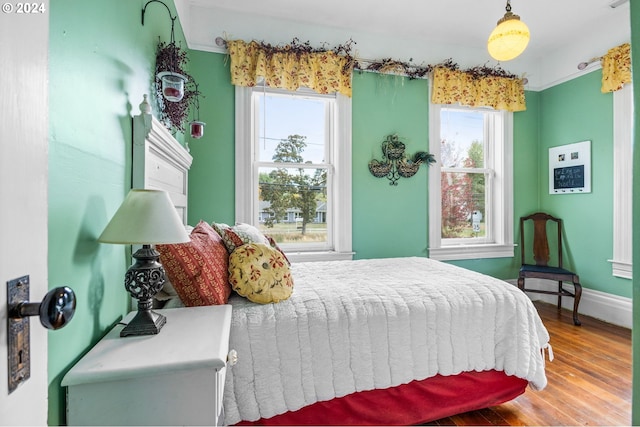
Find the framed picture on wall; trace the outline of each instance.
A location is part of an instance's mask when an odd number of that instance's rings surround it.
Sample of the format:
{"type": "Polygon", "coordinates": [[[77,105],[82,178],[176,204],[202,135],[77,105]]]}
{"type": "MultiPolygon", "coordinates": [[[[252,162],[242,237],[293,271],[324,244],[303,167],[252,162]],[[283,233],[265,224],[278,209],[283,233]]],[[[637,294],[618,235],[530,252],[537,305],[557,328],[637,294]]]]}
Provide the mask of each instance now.
{"type": "Polygon", "coordinates": [[[568,194],[591,193],[591,162],[590,147],[591,141],[584,141],[575,143],[549,148],[549,194],[568,194]]]}

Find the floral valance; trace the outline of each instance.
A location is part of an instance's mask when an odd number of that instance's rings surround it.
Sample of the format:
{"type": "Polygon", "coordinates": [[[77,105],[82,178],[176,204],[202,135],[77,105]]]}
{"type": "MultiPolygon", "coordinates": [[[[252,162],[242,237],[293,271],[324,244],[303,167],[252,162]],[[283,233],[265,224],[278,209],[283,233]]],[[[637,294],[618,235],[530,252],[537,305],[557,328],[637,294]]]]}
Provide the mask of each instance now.
{"type": "Polygon", "coordinates": [[[319,93],[325,94],[337,92],[350,97],[352,92],[351,80],[353,68],[352,61],[348,58],[330,51],[314,52],[303,52],[285,47],[276,50],[272,49],[266,49],[259,43],[254,41],[247,43],[241,40],[227,41],[227,47],[231,58],[230,67],[232,84],[240,86],[255,86],[259,78],[263,77],[267,86],[295,91],[302,86],[308,87],[319,93]]]}
{"type": "Polygon", "coordinates": [[[622,88],[625,83],[631,83],[631,63],[630,44],[626,43],[609,50],[601,59],[602,67],[602,85],[601,90],[603,93],[616,91],[622,88]]]}
{"type": "Polygon", "coordinates": [[[472,73],[443,67],[436,67],[432,74],[433,85],[432,92],[432,102],[438,104],[459,104],[473,107],[488,106],[498,110],[517,111],[525,111],[526,107],[523,81],[518,78],[495,76],[477,76],[472,73]]]}

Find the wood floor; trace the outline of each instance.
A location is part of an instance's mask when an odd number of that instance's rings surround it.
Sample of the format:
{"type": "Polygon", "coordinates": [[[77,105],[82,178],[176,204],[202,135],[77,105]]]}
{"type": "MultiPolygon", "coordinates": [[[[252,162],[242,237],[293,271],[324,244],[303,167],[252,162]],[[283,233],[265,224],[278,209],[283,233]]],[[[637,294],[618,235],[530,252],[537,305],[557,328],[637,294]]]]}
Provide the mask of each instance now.
{"type": "Polygon", "coordinates": [[[479,425],[536,425],[540,426],[595,425],[631,425],[631,368],[632,364],[631,349],[631,331],[584,316],[579,316],[583,326],[577,327],[573,325],[570,312],[565,310],[558,312],[555,306],[542,303],[535,304],[551,337],[550,341],[555,358],[546,364],[548,385],[544,390],[536,392],[528,388],[525,393],[514,400],[499,406],[454,416],[433,422],[427,425],[454,425],[458,426],[479,425]]]}

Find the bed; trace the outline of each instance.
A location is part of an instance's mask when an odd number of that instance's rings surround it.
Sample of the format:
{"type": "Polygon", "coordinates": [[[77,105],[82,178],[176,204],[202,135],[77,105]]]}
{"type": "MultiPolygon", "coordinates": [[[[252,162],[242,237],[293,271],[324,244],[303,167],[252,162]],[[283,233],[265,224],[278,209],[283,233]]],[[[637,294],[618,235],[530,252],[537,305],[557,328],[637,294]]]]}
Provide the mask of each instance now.
{"type": "MultiPolygon", "coordinates": [[[[224,396],[225,423],[230,424],[297,425],[405,425],[424,423],[458,413],[496,405],[515,398],[529,387],[538,391],[546,386],[545,351],[549,346],[549,335],[527,295],[509,283],[452,265],[420,257],[298,263],[289,266],[294,287],[290,298],[277,303],[257,304],[233,292],[227,301],[233,306],[230,345],[238,354],[238,363],[227,369],[224,396]]],[[[134,157],[134,176],[146,175],[135,172],[137,165],[155,163],[151,158],[157,150],[143,149],[141,158],[134,157]]],[[[163,303],[169,308],[184,305],[178,297],[163,303]]],[[[156,177],[154,188],[162,188],[163,179],[156,177]]],[[[189,166],[177,161],[185,177],[189,166]]],[[[186,184],[183,195],[174,196],[178,200],[186,200],[186,184]]],[[[179,212],[185,212],[187,206],[180,205],[179,212]]],[[[154,144],[148,137],[142,144],[154,144]]]]}
{"type": "Polygon", "coordinates": [[[238,363],[228,372],[224,400],[226,420],[230,424],[259,420],[263,424],[301,425],[355,424],[388,425],[424,423],[458,413],[500,404],[522,393],[528,384],[536,390],[546,386],[543,349],[547,348],[549,336],[530,300],[514,286],[494,278],[430,259],[415,257],[406,258],[300,263],[291,266],[295,287],[291,298],[278,304],[258,305],[238,296],[229,298],[233,308],[230,347],[239,353],[238,363]]]}

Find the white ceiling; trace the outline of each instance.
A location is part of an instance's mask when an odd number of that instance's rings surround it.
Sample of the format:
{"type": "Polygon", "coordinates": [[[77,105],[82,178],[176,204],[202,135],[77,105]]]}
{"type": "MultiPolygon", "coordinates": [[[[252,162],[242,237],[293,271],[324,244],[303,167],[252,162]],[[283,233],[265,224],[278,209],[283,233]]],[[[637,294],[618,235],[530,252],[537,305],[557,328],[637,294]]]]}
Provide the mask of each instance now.
{"type": "MultiPolygon", "coordinates": [[[[309,41],[313,46],[342,44],[351,38],[355,43],[354,48],[359,57],[369,59],[391,58],[403,61],[413,60],[415,64],[434,64],[450,57],[464,68],[482,64],[498,65],[486,52],[486,39],[505,12],[506,0],[396,0],[392,2],[376,0],[175,0],[182,25],[190,48],[221,52],[221,48],[215,45],[215,38],[219,36],[231,39],[260,40],[273,44],[286,44],[296,37],[302,42],[309,41]]],[[[613,0],[511,0],[512,12],[520,16],[530,29],[531,40],[527,49],[519,58],[499,65],[511,72],[527,75],[532,89],[544,88],[577,75],[577,63],[603,54],[610,48],[630,40],[629,5],[627,1],[615,8],[609,7],[613,0]]]]}

